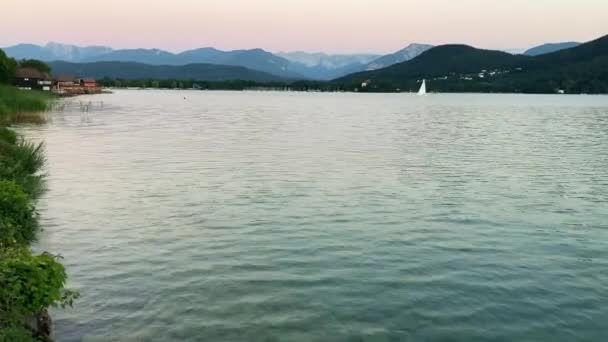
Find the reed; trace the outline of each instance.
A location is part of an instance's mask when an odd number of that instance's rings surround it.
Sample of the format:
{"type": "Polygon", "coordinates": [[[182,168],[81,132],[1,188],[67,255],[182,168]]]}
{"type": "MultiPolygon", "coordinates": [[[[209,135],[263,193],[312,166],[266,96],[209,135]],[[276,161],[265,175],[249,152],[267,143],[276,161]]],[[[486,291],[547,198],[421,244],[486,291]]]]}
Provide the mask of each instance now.
{"type": "Polygon", "coordinates": [[[47,93],[36,91],[22,91],[14,87],[6,85],[0,85],[0,123],[26,122],[31,123],[44,123],[44,111],[47,110],[49,102],[52,100],[52,95],[47,93]]]}
{"type": "Polygon", "coordinates": [[[29,195],[33,200],[37,198],[45,191],[45,176],[43,172],[43,168],[46,162],[46,158],[44,152],[44,146],[42,143],[36,144],[25,141],[19,137],[17,140],[12,140],[13,137],[2,131],[8,131],[7,127],[0,129],[0,179],[5,179],[13,181],[22,187],[23,191],[29,195]],[[6,135],[8,139],[1,138],[6,135]]]}

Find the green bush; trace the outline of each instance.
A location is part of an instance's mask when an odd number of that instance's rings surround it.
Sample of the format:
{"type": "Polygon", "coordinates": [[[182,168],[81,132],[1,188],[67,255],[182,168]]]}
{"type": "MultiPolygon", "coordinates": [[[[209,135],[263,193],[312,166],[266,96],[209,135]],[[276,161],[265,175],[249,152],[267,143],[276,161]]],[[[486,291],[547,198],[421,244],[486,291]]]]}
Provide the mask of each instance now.
{"type": "Polygon", "coordinates": [[[8,57],[3,50],[0,49],[0,83],[9,83],[17,67],[17,63],[15,59],[8,57]]]}
{"type": "Polygon", "coordinates": [[[33,59],[25,59],[18,61],[18,66],[21,68],[32,68],[44,73],[50,74],[51,73],[51,69],[49,65],[39,60],[33,59]]]}
{"type": "Polygon", "coordinates": [[[6,249],[0,261],[0,297],[4,300],[0,305],[0,311],[26,314],[34,314],[50,306],[61,305],[70,305],[73,298],[72,292],[66,292],[63,287],[66,281],[66,275],[64,267],[57,261],[57,257],[46,253],[38,256],[32,255],[26,248],[6,249]]]}
{"type": "Polygon", "coordinates": [[[15,143],[8,142],[0,138],[0,179],[6,179],[14,181],[21,186],[26,193],[34,199],[38,198],[44,190],[44,175],[40,173],[44,166],[46,161],[44,153],[44,147],[43,143],[37,144],[30,143],[23,140],[19,140],[15,143]]]}
{"type": "Polygon", "coordinates": [[[25,342],[36,341],[29,330],[24,326],[20,325],[16,325],[10,324],[12,325],[2,326],[0,324],[0,342],[25,342]]]}
{"type": "Polygon", "coordinates": [[[34,316],[50,306],[71,306],[74,299],[78,298],[78,293],[63,289],[66,281],[66,273],[64,267],[57,261],[57,257],[46,253],[38,256],[32,255],[28,249],[23,248],[0,250],[0,341],[26,341],[33,340],[31,333],[25,324],[27,318],[34,316]]]}
{"type": "Polygon", "coordinates": [[[4,248],[19,245],[25,245],[34,240],[38,225],[37,219],[34,207],[29,197],[21,188],[18,184],[13,181],[5,180],[0,180],[0,248],[4,248]]]}

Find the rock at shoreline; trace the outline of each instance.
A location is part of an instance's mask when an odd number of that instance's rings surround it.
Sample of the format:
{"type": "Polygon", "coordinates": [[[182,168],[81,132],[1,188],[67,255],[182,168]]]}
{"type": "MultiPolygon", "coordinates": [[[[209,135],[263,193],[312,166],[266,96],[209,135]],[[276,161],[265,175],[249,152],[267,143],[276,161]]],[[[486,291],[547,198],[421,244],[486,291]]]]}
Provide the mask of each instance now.
{"type": "Polygon", "coordinates": [[[52,333],[52,320],[46,308],[36,315],[31,317],[27,319],[26,324],[28,328],[32,331],[32,335],[36,338],[41,341],[48,342],[53,342],[52,333]]]}

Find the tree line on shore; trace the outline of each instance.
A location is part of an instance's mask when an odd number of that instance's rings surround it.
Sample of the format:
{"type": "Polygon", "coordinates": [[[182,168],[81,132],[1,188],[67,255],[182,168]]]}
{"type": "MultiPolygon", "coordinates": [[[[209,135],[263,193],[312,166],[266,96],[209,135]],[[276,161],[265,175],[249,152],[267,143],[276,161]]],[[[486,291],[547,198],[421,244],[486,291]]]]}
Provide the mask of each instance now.
{"type": "Polygon", "coordinates": [[[338,85],[327,82],[307,80],[290,82],[260,82],[248,80],[205,81],[199,81],[191,79],[124,79],[120,78],[116,79],[105,77],[97,80],[97,84],[102,87],[119,88],[135,88],[158,89],[188,89],[211,90],[278,90],[301,91],[329,91],[333,92],[342,91],[353,91],[357,87],[354,85],[350,86],[338,85]]]}
{"type": "Polygon", "coordinates": [[[0,84],[10,84],[13,78],[15,73],[18,68],[32,68],[44,73],[50,74],[51,70],[50,66],[42,61],[31,59],[16,60],[13,58],[7,56],[4,51],[0,49],[0,84]]]}
{"type": "Polygon", "coordinates": [[[45,72],[51,72],[47,65],[39,61],[17,61],[7,57],[0,49],[0,341],[50,341],[50,321],[47,310],[50,306],[58,306],[71,305],[78,294],[65,288],[67,276],[65,270],[58,257],[48,253],[36,254],[31,251],[30,244],[35,241],[40,228],[35,203],[44,190],[45,180],[43,170],[45,163],[44,145],[29,142],[15,133],[10,127],[12,123],[22,118],[22,114],[44,111],[52,97],[48,94],[39,93],[34,91],[20,91],[9,84],[17,67],[32,67],[45,72]]]}

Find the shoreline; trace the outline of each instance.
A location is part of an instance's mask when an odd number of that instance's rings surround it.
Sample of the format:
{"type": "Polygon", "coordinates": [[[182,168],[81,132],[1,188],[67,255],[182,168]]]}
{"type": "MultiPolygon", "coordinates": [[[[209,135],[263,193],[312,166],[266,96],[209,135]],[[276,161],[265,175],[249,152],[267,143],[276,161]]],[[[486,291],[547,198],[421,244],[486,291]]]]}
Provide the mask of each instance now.
{"type": "MultiPolygon", "coordinates": [[[[115,90],[142,91],[180,91],[203,92],[233,92],[237,93],[242,92],[279,93],[316,93],[339,94],[366,94],[403,95],[420,96],[415,92],[368,92],[346,91],[328,91],[306,90],[290,90],[268,89],[204,89],[182,88],[157,88],[119,87],[107,88],[113,91],[112,92],[97,94],[83,94],[86,95],[97,95],[112,94],[115,90]]],[[[550,93],[502,92],[428,92],[425,96],[420,97],[439,95],[512,95],[535,96],[557,96],[561,97],[574,96],[608,96],[608,93],[594,93],[590,94],[584,93],[573,93],[559,94],[554,92],[550,93]]]]}
{"type": "Polygon", "coordinates": [[[45,177],[44,170],[46,159],[43,143],[34,143],[27,140],[11,127],[15,123],[43,124],[46,120],[45,113],[55,98],[46,94],[22,91],[1,85],[0,90],[0,104],[4,108],[0,113],[0,211],[5,214],[0,218],[0,310],[3,314],[0,318],[0,341],[53,341],[52,320],[47,309],[53,306],[70,307],[79,294],[64,288],[67,278],[64,266],[59,262],[60,256],[48,253],[34,254],[30,245],[37,241],[37,235],[41,229],[36,205],[39,198],[45,191],[45,177]]]}

